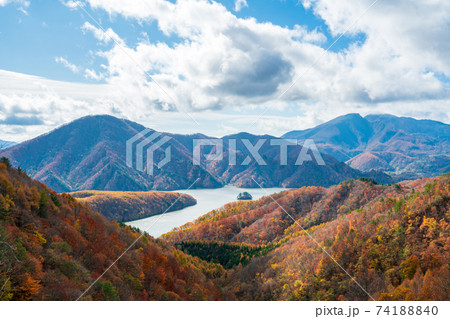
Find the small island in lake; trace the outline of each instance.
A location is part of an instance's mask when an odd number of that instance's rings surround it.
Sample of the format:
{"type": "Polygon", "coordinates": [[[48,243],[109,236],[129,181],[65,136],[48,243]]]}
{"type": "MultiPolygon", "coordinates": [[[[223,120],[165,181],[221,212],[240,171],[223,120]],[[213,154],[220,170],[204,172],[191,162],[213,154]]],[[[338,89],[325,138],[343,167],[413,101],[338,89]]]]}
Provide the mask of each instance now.
{"type": "Polygon", "coordinates": [[[240,193],[237,197],[238,200],[252,200],[252,196],[251,194],[247,192],[242,192],[244,193],[240,193]]]}

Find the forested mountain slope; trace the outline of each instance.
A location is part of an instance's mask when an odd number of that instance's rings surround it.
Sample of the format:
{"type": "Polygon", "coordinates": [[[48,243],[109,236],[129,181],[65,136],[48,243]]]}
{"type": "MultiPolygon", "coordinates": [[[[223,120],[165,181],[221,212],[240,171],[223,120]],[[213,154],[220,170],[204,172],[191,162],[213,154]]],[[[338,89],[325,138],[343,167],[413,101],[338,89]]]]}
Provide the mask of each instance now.
{"type": "Polygon", "coordinates": [[[120,222],[125,222],[144,218],[163,213],[182,209],[189,206],[195,205],[198,202],[193,197],[187,194],[172,192],[131,192],[109,191],[79,191],[70,194],[75,198],[82,203],[89,205],[92,209],[102,214],[109,220],[120,222]]]}
{"type": "MultiPolygon", "coordinates": [[[[231,203],[157,240],[145,235],[101,278],[83,298],[87,300],[309,300],[370,300],[369,295],[379,300],[449,300],[449,262],[450,175],[437,178],[412,181],[390,186],[378,185],[369,180],[343,182],[330,188],[308,187],[284,192],[255,201],[231,203]],[[331,259],[329,255],[360,284],[362,289],[331,259]]],[[[127,226],[111,222],[66,194],[59,195],[23,173],[8,166],[8,161],[3,158],[0,167],[0,300],[76,300],[141,234],[127,226]]]]}
{"type": "Polygon", "coordinates": [[[395,116],[387,114],[368,115],[364,117],[358,114],[348,114],[339,117],[310,129],[299,131],[292,131],[283,135],[284,138],[293,138],[301,140],[308,139],[313,139],[321,152],[329,154],[361,171],[380,170],[406,178],[411,178],[437,176],[450,171],[450,125],[441,122],[429,120],[419,120],[412,118],[395,116]]]}
{"type": "MultiPolygon", "coordinates": [[[[147,149],[164,138],[168,139],[165,145],[156,149],[153,155],[153,173],[149,174],[136,170],[137,145],[144,141],[143,137],[135,141],[132,151],[132,167],[128,166],[126,160],[126,142],[145,129],[141,124],[105,115],[83,117],[38,137],[1,151],[1,155],[9,158],[15,167],[21,167],[32,177],[44,183],[58,192],[72,192],[82,190],[127,191],[172,190],[192,188],[216,188],[230,183],[243,187],[258,187],[258,183],[264,187],[299,187],[307,185],[330,186],[343,180],[363,176],[375,178],[380,182],[387,183],[393,182],[389,175],[378,172],[360,172],[328,155],[323,155],[325,165],[320,165],[315,157],[299,165],[295,164],[303,145],[289,146],[287,165],[281,165],[279,145],[271,145],[270,140],[279,138],[268,136],[260,136],[243,133],[219,139],[206,136],[201,134],[185,135],[162,133],[143,149],[143,163],[147,163],[147,149]],[[201,139],[223,142],[223,157],[211,162],[205,162],[202,155],[201,165],[194,164],[194,144],[201,139]],[[265,164],[259,165],[247,147],[243,145],[246,139],[252,146],[261,143],[259,152],[265,164]],[[166,165],[158,167],[158,163],[166,157],[165,150],[170,147],[170,160],[166,165]],[[230,146],[230,139],[236,140],[236,151],[230,146]],[[230,152],[236,156],[236,164],[229,160],[230,152]],[[247,158],[251,161],[245,164],[247,158]]],[[[203,156],[215,151],[214,147],[203,146],[201,150],[203,156]]],[[[146,138],[157,132],[149,129],[146,138]]]]}
{"type": "Polygon", "coordinates": [[[226,267],[233,266],[226,287],[240,299],[253,300],[370,300],[365,290],[375,299],[386,300],[450,300],[450,274],[448,264],[450,257],[449,227],[450,209],[450,174],[443,177],[406,182],[391,186],[376,185],[369,181],[348,181],[327,189],[315,187],[307,187],[282,193],[251,202],[238,202],[227,205],[224,209],[211,212],[196,221],[164,236],[164,240],[174,243],[185,251],[204,259],[222,263],[226,267]],[[324,251],[325,249],[364,289],[358,286],[324,251]],[[228,261],[215,255],[219,246],[223,255],[229,256],[228,261]]]}
{"type": "MultiPolygon", "coordinates": [[[[67,194],[59,195],[42,184],[29,178],[23,173],[0,163],[0,300],[75,300],[141,235],[129,227],[108,221],[101,215],[84,206],[67,194]]],[[[145,235],[101,278],[82,299],[86,300],[216,300],[225,297],[216,284],[224,274],[224,269],[218,265],[210,264],[185,254],[169,245],[163,243],[145,235]]]]}
{"type": "MultiPolygon", "coordinates": [[[[194,187],[203,188],[213,188],[222,186],[221,182],[200,166],[194,166],[192,162],[192,155],[185,146],[175,139],[170,139],[171,153],[174,159],[161,169],[156,168],[154,174],[150,175],[127,166],[126,161],[126,141],[145,129],[141,124],[107,115],[88,116],[74,121],[38,137],[2,151],[1,155],[9,158],[15,167],[19,166],[23,169],[32,177],[44,183],[58,192],[71,192],[80,190],[133,191],[187,189],[197,180],[194,187]]],[[[164,150],[158,148],[154,155],[156,164],[164,155],[164,150]]],[[[149,134],[156,132],[151,130],[149,134]]]]}

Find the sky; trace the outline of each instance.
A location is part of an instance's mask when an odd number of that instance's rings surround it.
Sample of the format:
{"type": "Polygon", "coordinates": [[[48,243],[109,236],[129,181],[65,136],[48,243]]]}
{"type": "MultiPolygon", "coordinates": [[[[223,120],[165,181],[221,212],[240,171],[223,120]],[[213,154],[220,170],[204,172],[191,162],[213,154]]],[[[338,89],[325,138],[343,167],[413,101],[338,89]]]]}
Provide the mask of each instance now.
{"type": "Polygon", "coordinates": [[[234,0],[218,1],[196,0],[88,0],[81,1],[0,0],[0,140],[23,141],[47,132],[63,124],[86,115],[107,114],[132,120],[159,131],[188,134],[198,132],[218,137],[243,131],[259,134],[281,135],[288,131],[309,128],[347,113],[375,114],[380,112],[450,123],[450,0],[234,0]]]}

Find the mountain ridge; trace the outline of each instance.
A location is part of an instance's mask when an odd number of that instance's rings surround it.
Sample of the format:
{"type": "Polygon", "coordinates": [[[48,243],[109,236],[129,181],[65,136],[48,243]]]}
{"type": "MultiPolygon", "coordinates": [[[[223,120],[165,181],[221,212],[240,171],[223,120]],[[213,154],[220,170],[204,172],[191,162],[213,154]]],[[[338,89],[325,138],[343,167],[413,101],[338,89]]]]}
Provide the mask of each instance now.
{"type": "MultiPolygon", "coordinates": [[[[171,147],[172,160],[163,167],[154,166],[154,172],[151,176],[128,166],[125,160],[127,140],[146,129],[140,124],[106,115],[96,115],[82,118],[62,126],[50,132],[0,152],[0,155],[8,157],[14,165],[19,166],[33,177],[50,186],[58,192],[70,192],[82,190],[131,191],[166,190],[175,190],[192,188],[216,188],[228,184],[244,187],[297,187],[308,185],[329,186],[346,179],[362,177],[376,177],[381,182],[391,182],[390,176],[374,172],[362,173],[338,161],[331,156],[322,154],[326,165],[322,166],[316,161],[308,161],[301,165],[296,165],[295,160],[303,147],[295,145],[289,148],[287,165],[280,165],[280,147],[269,143],[269,139],[280,139],[269,135],[260,136],[247,133],[241,133],[220,139],[212,138],[202,134],[184,135],[157,132],[161,138],[169,138],[167,145],[171,147]],[[223,158],[213,162],[206,162],[204,155],[198,166],[193,163],[193,145],[196,139],[206,139],[222,142],[224,146],[223,158]],[[261,142],[260,153],[267,165],[258,165],[245,143],[244,139],[248,139],[252,145],[261,142]],[[237,163],[231,163],[229,159],[230,152],[236,155],[237,163]],[[236,150],[231,146],[230,141],[236,137],[236,150]],[[247,159],[251,160],[248,164],[244,163],[247,159]]],[[[166,157],[163,149],[157,149],[153,155],[156,163],[166,157]]],[[[213,154],[214,148],[202,148],[202,155],[213,154]]],[[[149,129],[149,133],[153,134],[157,131],[149,129]]]]}
{"type": "Polygon", "coordinates": [[[313,139],[320,151],[331,155],[355,168],[363,171],[372,170],[381,170],[404,179],[411,179],[429,176],[436,176],[450,171],[450,125],[441,122],[430,120],[419,120],[407,117],[398,117],[388,114],[374,114],[363,117],[356,113],[341,116],[310,129],[288,132],[281,137],[286,138],[295,138],[301,140],[309,138],[313,139]]]}

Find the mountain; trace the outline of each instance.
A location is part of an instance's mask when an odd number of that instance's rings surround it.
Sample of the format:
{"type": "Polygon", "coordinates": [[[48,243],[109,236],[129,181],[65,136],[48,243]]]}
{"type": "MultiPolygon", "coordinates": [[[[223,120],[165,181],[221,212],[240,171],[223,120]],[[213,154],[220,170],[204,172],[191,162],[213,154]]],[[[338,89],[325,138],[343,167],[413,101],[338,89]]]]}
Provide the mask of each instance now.
{"type": "Polygon", "coordinates": [[[228,204],[157,240],[130,227],[110,221],[67,194],[59,195],[38,181],[30,179],[24,172],[14,169],[3,159],[0,164],[0,300],[76,300],[82,296],[81,300],[370,300],[361,287],[377,300],[450,300],[449,243],[450,175],[407,182],[390,186],[377,185],[370,181],[346,181],[330,188],[310,187],[287,191],[255,201],[244,201],[228,204]],[[326,250],[348,275],[327,256],[320,247],[326,250]]]}
{"type": "Polygon", "coordinates": [[[112,266],[86,293],[80,300],[211,300],[226,299],[226,293],[222,293],[218,285],[226,272],[220,265],[211,264],[190,256],[147,235],[142,235],[130,227],[107,221],[106,218],[83,205],[67,194],[59,195],[39,182],[32,180],[22,172],[0,163],[0,300],[76,300],[108,267],[112,266]],[[115,262],[120,255],[126,251],[119,261],[115,262]]]}
{"type": "Polygon", "coordinates": [[[270,145],[274,141],[281,140],[269,135],[259,136],[247,133],[239,133],[222,138],[224,149],[223,160],[206,162],[204,164],[207,170],[216,176],[220,176],[221,180],[227,184],[233,184],[240,187],[256,188],[261,187],[280,187],[292,188],[310,185],[319,186],[330,186],[347,179],[358,178],[363,176],[373,178],[383,183],[393,182],[388,175],[377,172],[362,173],[326,154],[320,154],[325,164],[321,165],[311,152],[307,153],[313,160],[297,165],[296,161],[302,149],[302,145],[290,145],[286,151],[286,165],[282,165],[282,156],[279,145],[270,145]],[[252,145],[262,144],[258,151],[263,162],[259,163],[255,160],[246,165],[245,160],[252,156],[244,142],[247,141],[252,145]],[[235,154],[236,161],[235,165],[230,165],[230,151],[235,154]],[[230,147],[230,143],[235,143],[234,147],[230,147]]]}
{"type": "Polygon", "coordinates": [[[429,176],[437,176],[450,171],[450,125],[435,121],[427,120],[420,120],[404,117],[396,117],[392,115],[369,115],[363,118],[358,114],[349,114],[337,118],[313,128],[300,131],[292,131],[285,134],[282,138],[291,138],[300,140],[313,139],[320,151],[331,155],[341,161],[345,162],[354,168],[362,171],[381,170],[405,178],[411,178],[429,176]]]}
{"type": "Polygon", "coordinates": [[[3,149],[5,149],[11,147],[15,145],[17,145],[17,143],[8,141],[0,140],[0,150],[3,149]]]}
{"type": "Polygon", "coordinates": [[[109,220],[120,222],[125,222],[140,219],[167,212],[179,210],[197,203],[196,199],[189,195],[181,193],[169,192],[135,192],[101,191],[79,191],[70,194],[75,198],[82,203],[86,204],[94,210],[99,212],[109,220]]]}
{"type": "MultiPolygon", "coordinates": [[[[156,164],[165,157],[165,150],[169,145],[171,149],[171,159],[164,167],[153,166],[153,176],[126,165],[126,141],[145,129],[139,124],[110,116],[88,116],[65,125],[49,133],[0,152],[0,156],[8,157],[15,166],[19,166],[31,176],[60,192],[71,192],[81,190],[130,191],[171,190],[192,188],[216,188],[231,183],[244,187],[272,186],[297,187],[308,185],[329,186],[344,180],[363,176],[376,178],[380,182],[391,182],[390,176],[377,172],[362,173],[338,161],[331,156],[323,155],[325,165],[321,166],[314,156],[300,165],[294,164],[302,149],[301,144],[288,147],[287,165],[280,165],[280,146],[270,144],[270,140],[280,140],[271,136],[257,136],[245,133],[218,139],[199,134],[187,135],[160,133],[159,140],[168,139],[164,147],[155,151],[154,158],[156,164]],[[195,140],[206,139],[223,143],[223,157],[213,162],[206,162],[204,155],[198,166],[193,164],[195,140]],[[254,156],[244,140],[254,145],[262,142],[259,152],[264,162],[261,166],[254,160],[254,156]],[[230,163],[230,153],[236,156],[236,163],[230,163]],[[229,145],[231,140],[236,140],[236,150],[229,145]],[[248,157],[250,163],[244,163],[248,157]]],[[[206,146],[202,148],[202,155],[212,154],[215,148],[206,146]]],[[[149,129],[147,135],[157,133],[149,129]]],[[[156,146],[153,140],[148,146],[156,146]]],[[[136,139],[135,145],[143,140],[136,139]]],[[[134,168],[137,164],[133,156],[134,168]]],[[[144,154],[144,163],[148,157],[144,154]]]]}
{"type": "Polygon", "coordinates": [[[448,261],[450,256],[449,234],[450,228],[450,173],[441,177],[404,182],[390,186],[377,185],[369,181],[346,181],[327,189],[320,187],[305,187],[284,192],[252,201],[230,203],[221,209],[215,210],[163,236],[162,240],[206,261],[219,263],[230,271],[225,290],[232,291],[239,300],[369,300],[373,298],[379,300],[450,300],[450,294],[448,261]]]}
{"type": "MultiPolygon", "coordinates": [[[[164,190],[171,189],[187,189],[198,178],[194,187],[212,188],[221,186],[221,182],[202,168],[192,164],[191,156],[184,145],[174,139],[168,142],[172,149],[172,154],[177,160],[171,162],[162,169],[155,169],[155,173],[151,176],[126,165],[126,141],[145,129],[137,123],[109,116],[88,116],[65,125],[49,133],[25,142],[1,152],[2,156],[8,157],[14,165],[18,165],[30,175],[59,192],[70,192],[80,190],[144,191],[154,189],[164,190]]],[[[163,151],[159,150],[154,153],[156,158],[163,156],[163,151]]]]}

